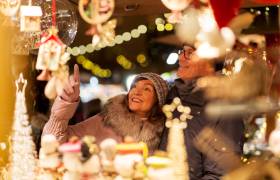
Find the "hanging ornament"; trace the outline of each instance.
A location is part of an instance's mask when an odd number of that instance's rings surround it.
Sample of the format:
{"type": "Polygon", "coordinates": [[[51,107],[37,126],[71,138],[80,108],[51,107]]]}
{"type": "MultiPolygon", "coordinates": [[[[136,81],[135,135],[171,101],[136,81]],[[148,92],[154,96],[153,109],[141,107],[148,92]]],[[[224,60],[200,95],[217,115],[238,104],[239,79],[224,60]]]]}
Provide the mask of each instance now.
{"type": "Polygon", "coordinates": [[[28,6],[26,6],[22,5],[20,8],[20,31],[30,32],[34,32],[39,31],[41,30],[40,19],[42,15],[42,10],[40,6],[32,6],[32,0],[29,0],[29,2],[28,6]]]}
{"type": "Polygon", "coordinates": [[[235,36],[233,32],[230,28],[226,27],[219,29],[216,23],[211,10],[208,8],[203,10],[203,11],[199,16],[198,20],[201,28],[199,33],[198,33],[196,37],[197,41],[196,41],[195,45],[197,49],[196,54],[201,58],[216,58],[222,56],[226,54],[226,50],[232,48],[235,42],[235,36]]]}
{"type": "Polygon", "coordinates": [[[190,3],[193,0],[161,0],[164,5],[169,9],[173,12],[172,13],[168,18],[168,22],[173,23],[177,23],[181,21],[182,17],[181,11],[187,8],[190,3]]]}
{"type": "Polygon", "coordinates": [[[1,13],[2,13],[6,16],[12,16],[16,15],[17,12],[20,6],[20,0],[1,0],[0,3],[0,9],[1,13]]]}
{"type": "Polygon", "coordinates": [[[82,18],[88,23],[92,25],[90,29],[85,34],[93,36],[92,42],[93,46],[97,46],[97,45],[101,44],[101,46],[106,46],[109,44],[114,42],[115,33],[114,30],[116,26],[117,21],[114,19],[105,23],[108,19],[112,16],[115,4],[114,0],[80,0],[79,3],[79,11],[82,18]]]}
{"type": "MultiPolygon", "coordinates": [[[[77,33],[78,24],[78,20],[76,12],[76,10],[70,2],[65,0],[56,0],[56,9],[55,13],[56,17],[56,26],[58,30],[58,36],[61,40],[62,42],[68,46],[73,42],[77,33]]],[[[41,26],[42,32],[48,33],[48,31],[52,26],[52,1],[50,0],[48,1],[41,1],[40,5],[42,9],[43,13],[43,15],[41,19],[41,26]]]]}
{"type": "Polygon", "coordinates": [[[52,2],[52,26],[48,33],[43,34],[41,41],[38,45],[40,46],[38,55],[37,59],[36,68],[38,70],[42,70],[41,74],[37,78],[37,80],[49,81],[45,88],[45,95],[50,99],[54,99],[57,94],[61,93],[63,87],[69,76],[67,62],[70,58],[70,54],[66,52],[66,46],[62,42],[57,35],[58,30],[56,28],[56,1],[54,0],[52,2]]]}
{"type": "Polygon", "coordinates": [[[200,30],[200,26],[198,21],[198,17],[200,13],[201,12],[197,9],[193,8],[189,8],[184,12],[181,23],[178,23],[176,26],[175,31],[176,29],[176,34],[182,42],[192,45],[195,43],[197,34],[198,34],[200,30]]]}
{"type": "Polygon", "coordinates": [[[106,46],[113,42],[114,42],[115,36],[115,29],[117,24],[117,20],[116,19],[112,19],[103,25],[93,25],[86,33],[87,35],[91,35],[93,36],[92,40],[92,44],[94,47],[98,45],[98,44],[102,44],[102,45],[106,46]]]}
{"type": "Polygon", "coordinates": [[[233,17],[237,15],[238,13],[241,2],[241,0],[210,0],[210,5],[213,11],[214,16],[219,28],[221,28],[226,27],[233,17]]]}

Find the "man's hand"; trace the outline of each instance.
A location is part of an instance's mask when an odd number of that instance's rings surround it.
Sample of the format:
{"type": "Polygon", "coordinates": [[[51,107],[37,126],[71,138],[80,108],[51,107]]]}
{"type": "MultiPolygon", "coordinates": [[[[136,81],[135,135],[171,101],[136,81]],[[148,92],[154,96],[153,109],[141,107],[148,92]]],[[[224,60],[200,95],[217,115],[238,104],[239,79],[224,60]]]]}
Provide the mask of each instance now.
{"type": "Polygon", "coordinates": [[[70,76],[70,77],[66,83],[65,84],[62,93],[61,92],[60,97],[64,100],[68,102],[75,102],[79,100],[80,88],[80,81],[79,68],[77,64],[75,64],[74,67],[74,74],[70,76]]]}

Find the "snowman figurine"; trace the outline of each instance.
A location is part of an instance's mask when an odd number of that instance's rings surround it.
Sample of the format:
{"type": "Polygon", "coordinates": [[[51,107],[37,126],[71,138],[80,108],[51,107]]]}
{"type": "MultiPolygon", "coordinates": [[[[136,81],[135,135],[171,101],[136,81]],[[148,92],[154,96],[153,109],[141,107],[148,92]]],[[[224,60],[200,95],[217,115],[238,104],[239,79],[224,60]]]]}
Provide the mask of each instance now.
{"type": "Polygon", "coordinates": [[[72,137],[69,141],[69,142],[63,144],[59,147],[59,151],[63,154],[63,156],[62,160],[66,171],[63,176],[63,180],[79,180],[81,176],[81,172],[82,166],[80,159],[81,149],[81,143],[78,139],[77,137],[72,137]]]}
{"type": "Polygon", "coordinates": [[[55,136],[51,135],[44,135],[42,138],[41,144],[41,148],[39,154],[39,167],[40,167],[42,171],[40,173],[39,179],[42,180],[50,180],[57,179],[55,178],[59,175],[57,172],[58,167],[61,165],[61,161],[59,157],[59,153],[58,150],[59,144],[55,136]]]}
{"type": "Polygon", "coordinates": [[[130,179],[139,178],[144,178],[145,174],[145,171],[144,158],[146,158],[148,154],[148,149],[146,144],[142,142],[138,143],[134,143],[136,142],[130,137],[125,137],[124,143],[116,145],[116,149],[117,153],[114,160],[114,166],[116,171],[119,175],[114,179],[119,180],[130,179]]]}
{"type": "Polygon", "coordinates": [[[174,171],[174,170],[171,165],[172,161],[171,159],[167,157],[166,153],[162,152],[156,152],[155,155],[150,157],[146,159],[146,163],[148,166],[148,178],[151,180],[175,180],[174,171]]]}
{"type": "Polygon", "coordinates": [[[101,148],[100,156],[101,160],[102,168],[105,174],[109,174],[107,175],[113,174],[115,173],[114,162],[115,157],[116,153],[116,148],[117,144],[116,140],[109,138],[108,138],[104,140],[100,143],[100,150],[101,148]]]}
{"type": "Polygon", "coordinates": [[[99,148],[95,142],[95,137],[91,136],[86,136],[82,139],[81,150],[81,165],[82,167],[80,172],[81,174],[81,179],[92,180],[102,179],[101,173],[101,165],[99,155],[99,148]]]}

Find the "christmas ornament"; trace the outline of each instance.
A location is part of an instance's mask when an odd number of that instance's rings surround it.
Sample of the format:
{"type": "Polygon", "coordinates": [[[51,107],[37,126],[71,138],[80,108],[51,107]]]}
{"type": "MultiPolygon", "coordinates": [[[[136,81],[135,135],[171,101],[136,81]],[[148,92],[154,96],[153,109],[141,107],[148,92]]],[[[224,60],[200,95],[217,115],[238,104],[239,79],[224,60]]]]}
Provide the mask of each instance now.
{"type": "Polygon", "coordinates": [[[103,171],[104,171],[110,174],[115,172],[114,163],[113,165],[116,153],[116,147],[117,143],[116,140],[108,138],[108,139],[103,140],[100,144],[100,148],[101,150],[100,155],[102,167],[103,171]]]}
{"type": "Polygon", "coordinates": [[[142,142],[136,143],[135,143],[133,139],[129,137],[126,137],[124,141],[126,141],[125,142],[121,144],[117,144],[116,149],[117,153],[114,160],[114,167],[116,171],[119,175],[117,178],[121,179],[132,178],[143,178],[143,174],[141,166],[144,166],[144,158],[146,158],[148,154],[148,148],[146,144],[142,142]]]}
{"type": "Polygon", "coordinates": [[[197,35],[197,41],[195,45],[197,49],[196,51],[197,55],[201,58],[216,58],[222,56],[226,54],[226,50],[232,48],[235,42],[235,36],[231,29],[227,27],[224,27],[220,29],[218,28],[216,23],[213,17],[213,15],[210,9],[205,9],[201,15],[199,17],[199,23],[201,28],[199,33],[197,35]]]}
{"type": "MultiPolygon", "coordinates": [[[[61,41],[68,46],[73,42],[77,33],[78,24],[78,20],[76,12],[76,10],[70,2],[65,0],[56,0],[56,6],[55,11],[54,13],[56,17],[56,21],[55,25],[58,30],[58,36],[61,41]]],[[[41,20],[41,26],[42,32],[47,33],[48,33],[49,29],[53,26],[53,20],[52,1],[41,1],[40,5],[42,9],[43,14],[41,20]]]]}
{"type": "Polygon", "coordinates": [[[39,180],[49,180],[61,178],[58,169],[61,164],[61,162],[58,151],[59,143],[55,137],[56,136],[50,135],[45,135],[42,137],[41,144],[41,148],[39,154],[39,163],[40,171],[39,180]]]}
{"type": "Polygon", "coordinates": [[[1,13],[2,13],[6,16],[12,16],[16,15],[17,12],[20,6],[20,0],[1,0],[0,3],[0,9],[1,13]]]}
{"type": "Polygon", "coordinates": [[[232,75],[227,76],[223,76],[203,77],[198,80],[197,85],[201,88],[205,90],[206,97],[215,100],[220,99],[218,100],[223,100],[229,102],[239,102],[239,103],[248,101],[253,99],[259,96],[265,96],[267,92],[269,79],[269,73],[268,68],[265,63],[261,58],[253,58],[245,54],[238,52],[235,57],[233,61],[235,66],[232,75]]]}
{"type": "Polygon", "coordinates": [[[31,32],[40,31],[41,29],[40,19],[42,15],[42,11],[40,6],[32,6],[31,4],[32,0],[29,0],[29,5],[27,6],[22,5],[20,8],[20,31],[31,32]]]}
{"type": "Polygon", "coordinates": [[[187,119],[191,119],[192,117],[190,114],[191,110],[190,108],[181,104],[181,100],[177,97],[175,99],[174,97],[172,104],[168,105],[164,105],[162,110],[167,118],[166,125],[166,127],[170,128],[168,136],[168,141],[167,150],[169,158],[172,160],[172,165],[171,165],[174,169],[174,175],[176,180],[187,180],[189,179],[188,170],[187,157],[187,153],[185,148],[184,135],[183,129],[187,127],[187,119]],[[173,113],[176,109],[181,114],[179,119],[177,118],[173,119],[173,113]]]}
{"type": "Polygon", "coordinates": [[[19,77],[16,81],[16,101],[14,115],[14,121],[12,129],[13,132],[11,138],[11,144],[12,144],[10,153],[10,163],[11,179],[26,179],[35,180],[36,174],[36,167],[37,163],[35,158],[36,154],[35,147],[32,136],[32,130],[29,124],[26,104],[25,95],[25,91],[27,84],[27,80],[23,78],[21,73],[19,77]]]}
{"type": "Polygon", "coordinates": [[[187,8],[190,3],[193,0],[161,0],[164,5],[169,9],[173,12],[172,13],[168,18],[168,22],[173,23],[177,23],[181,21],[182,17],[181,11],[187,8]]]}
{"type": "Polygon", "coordinates": [[[210,0],[210,5],[212,9],[215,19],[219,28],[220,29],[224,27],[227,27],[228,24],[234,16],[236,16],[238,13],[241,2],[241,0],[210,0]]]}
{"type": "Polygon", "coordinates": [[[92,45],[95,47],[99,45],[99,44],[103,44],[100,46],[107,46],[111,43],[114,42],[115,34],[115,29],[117,24],[117,20],[115,19],[109,21],[103,25],[99,25],[101,24],[92,27],[92,28],[85,33],[88,35],[93,35],[92,41],[92,45]]]}
{"type": "Polygon", "coordinates": [[[191,7],[186,10],[183,15],[182,20],[181,22],[177,24],[175,30],[176,30],[176,34],[182,42],[186,43],[187,44],[194,45],[194,44],[196,41],[196,37],[200,30],[200,26],[198,20],[198,18],[200,14],[199,10],[196,9],[191,7]]]}
{"type": "Polygon", "coordinates": [[[63,155],[62,161],[66,170],[66,171],[63,176],[63,179],[74,180],[76,179],[80,179],[81,175],[81,173],[82,165],[80,161],[81,143],[76,137],[72,137],[69,141],[69,142],[62,144],[59,148],[59,150],[63,155]]]}
{"type": "Polygon", "coordinates": [[[103,44],[106,46],[111,43],[113,43],[114,38],[115,34],[114,30],[116,26],[116,21],[115,19],[110,21],[105,24],[102,23],[104,23],[112,16],[115,4],[114,0],[80,0],[79,3],[79,11],[81,16],[87,23],[91,24],[91,28],[86,32],[87,35],[91,35],[93,36],[92,43],[94,47],[98,45],[99,44],[103,44]]]}
{"type": "Polygon", "coordinates": [[[155,154],[154,156],[151,156],[146,159],[146,163],[149,167],[148,168],[148,178],[151,180],[175,180],[174,171],[174,170],[171,165],[172,165],[172,163],[171,159],[165,156],[155,154]]]}
{"type": "Polygon", "coordinates": [[[69,76],[68,67],[66,64],[70,57],[69,53],[65,52],[66,46],[62,42],[57,35],[56,22],[56,1],[54,0],[52,2],[52,25],[51,29],[49,29],[48,33],[44,33],[39,44],[39,51],[36,64],[36,69],[42,70],[41,74],[37,78],[37,80],[49,80],[49,81],[45,88],[45,94],[49,99],[53,99],[62,92],[65,82],[67,81],[69,76]]]}

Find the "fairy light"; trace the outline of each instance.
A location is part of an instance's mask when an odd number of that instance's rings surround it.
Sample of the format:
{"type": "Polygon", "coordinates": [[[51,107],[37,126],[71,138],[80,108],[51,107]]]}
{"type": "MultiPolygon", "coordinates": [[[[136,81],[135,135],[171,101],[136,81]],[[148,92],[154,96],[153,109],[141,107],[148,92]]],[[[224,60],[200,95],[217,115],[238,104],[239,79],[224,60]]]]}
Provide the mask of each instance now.
{"type": "Polygon", "coordinates": [[[112,76],[112,73],[110,69],[104,69],[99,66],[99,65],[94,63],[82,55],[78,56],[77,56],[76,60],[78,64],[80,64],[87,70],[91,71],[93,75],[94,75],[101,78],[108,78],[112,76]]]}
{"type": "Polygon", "coordinates": [[[86,52],[86,47],[84,45],[80,45],[82,46],[79,46],[80,54],[85,54],[86,52]]]}
{"type": "Polygon", "coordinates": [[[145,63],[146,61],[146,56],[143,54],[138,54],[136,58],[138,63],[141,64],[145,63]]]}
{"type": "Polygon", "coordinates": [[[141,34],[145,34],[147,31],[147,27],[144,25],[139,25],[137,29],[138,29],[141,34]]]}
{"type": "Polygon", "coordinates": [[[94,48],[92,44],[88,44],[86,47],[87,54],[88,53],[90,53],[94,51],[94,48]]]}
{"type": "Polygon", "coordinates": [[[174,27],[173,26],[171,23],[166,23],[165,26],[164,26],[166,31],[172,31],[174,27]]]}
{"type": "Polygon", "coordinates": [[[132,68],[132,64],[131,61],[129,61],[126,57],[122,55],[118,55],[116,59],[117,63],[123,67],[124,69],[128,70],[132,68]]]}
{"type": "Polygon", "coordinates": [[[265,15],[268,16],[269,14],[269,12],[267,11],[265,11],[265,15]]]}
{"type": "Polygon", "coordinates": [[[139,25],[137,28],[133,29],[129,32],[124,32],[124,33],[120,35],[116,35],[113,41],[112,42],[104,43],[99,43],[95,46],[94,47],[92,43],[85,45],[81,45],[77,47],[70,48],[70,47],[67,48],[67,52],[72,55],[75,56],[84,55],[82,54],[90,53],[101,50],[102,48],[109,47],[113,47],[113,46],[122,44],[122,43],[130,41],[133,38],[139,38],[141,34],[143,34],[147,33],[147,26],[142,24],[143,25],[139,25]]]}
{"type": "Polygon", "coordinates": [[[123,33],[122,37],[124,41],[130,41],[131,39],[131,34],[128,32],[124,32],[126,33],[123,33]]]}
{"type": "Polygon", "coordinates": [[[131,37],[134,38],[138,38],[140,35],[139,30],[135,29],[134,28],[131,32],[131,37]]]}
{"type": "Polygon", "coordinates": [[[157,24],[157,30],[161,32],[164,31],[165,27],[163,24],[157,24]]]}
{"type": "Polygon", "coordinates": [[[160,24],[164,24],[165,23],[164,19],[160,18],[156,18],[155,23],[156,25],[160,24]]]}

